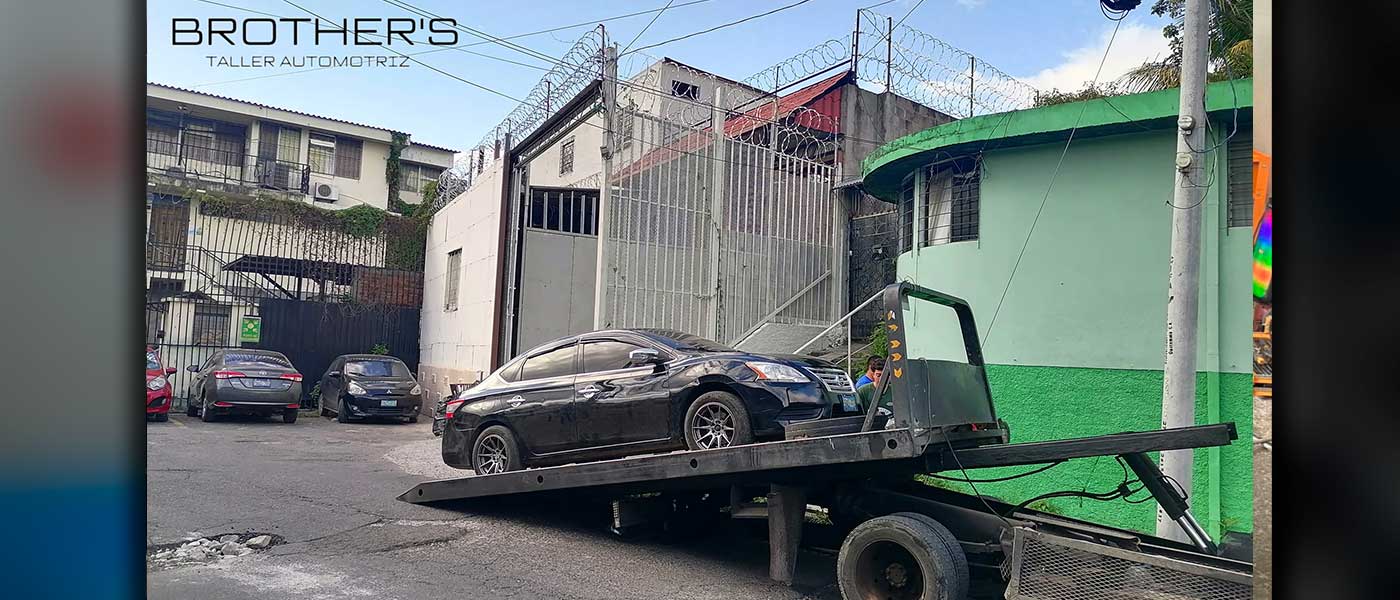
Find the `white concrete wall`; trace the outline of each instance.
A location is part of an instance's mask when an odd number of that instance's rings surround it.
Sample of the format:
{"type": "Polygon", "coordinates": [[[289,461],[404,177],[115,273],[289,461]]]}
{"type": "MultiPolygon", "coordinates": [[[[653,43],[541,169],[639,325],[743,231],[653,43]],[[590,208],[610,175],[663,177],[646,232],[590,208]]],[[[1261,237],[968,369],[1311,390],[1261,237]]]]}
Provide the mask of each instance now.
{"type": "Polygon", "coordinates": [[[601,114],[594,114],[553,143],[529,162],[529,185],[543,187],[584,187],[597,188],[602,168],[601,149],[604,137],[603,133],[604,119],[601,114]],[[566,139],[574,139],[574,166],[570,173],[560,175],[561,147],[566,139]]]}
{"type": "Polygon", "coordinates": [[[474,383],[479,373],[489,373],[491,352],[496,337],[492,326],[495,310],[495,285],[501,275],[497,271],[501,200],[506,178],[502,162],[488,168],[471,189],[454,199],[435,214],[428,235],[425,259],[424,302],[421,313],[420,340],[420,379],[432,400],[448,393],[450,383],[474,383]],[[461,259],[457,308],[451,311],[445,309],[448,253],[461,249],[461,259]]]}
{"type": "Polygon", "coordinates": [[[523,352],[545,342],[568,335],[592,330],[597,251],[597,237],[533,229],[526,229],[520,297],[519,350],[523,352]]]}

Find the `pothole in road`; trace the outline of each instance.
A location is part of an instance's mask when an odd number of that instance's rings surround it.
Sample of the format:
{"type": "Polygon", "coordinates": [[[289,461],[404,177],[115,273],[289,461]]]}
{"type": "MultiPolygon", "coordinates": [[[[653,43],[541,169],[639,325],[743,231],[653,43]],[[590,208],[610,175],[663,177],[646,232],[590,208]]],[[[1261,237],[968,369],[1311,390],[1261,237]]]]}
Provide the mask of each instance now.
{"type": "Polygon", "coordinates": [[[247,555],[266,550],[285,542],[285,538],[276,534],[253,532],[234,532],[197,538],[174,543],[162,544],[149,547],[147,553],[147,563],[150,568],[167,568],[179,566],[210,563],[227,558],[247,555]]]}

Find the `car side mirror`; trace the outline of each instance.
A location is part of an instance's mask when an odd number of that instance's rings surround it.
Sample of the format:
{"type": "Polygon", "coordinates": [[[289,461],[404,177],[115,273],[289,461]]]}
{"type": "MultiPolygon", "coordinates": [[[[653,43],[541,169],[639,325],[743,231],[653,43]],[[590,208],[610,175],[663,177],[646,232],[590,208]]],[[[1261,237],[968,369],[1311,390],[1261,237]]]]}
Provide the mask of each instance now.
{"type": "Polygon", "coordinates": [[[178,371],[178,369],[174,367],[168,367],[164,370],[167,375],[174,374],[178,371]]]}
{"type": "Polygon", "coordinates": [[[630,351],[629,355],[629,360],[634,364],[642,365],[647,364],[661,365],[665,362],[659,351],[651,348],[641,348],[630,351]]]}
{"type": "Polygon", "coordinates": [[[341,372],[337,370],[335,370],[328,372],[328,376],[332,378],[338,378],[342,376],[341,372]]]}
{"type": "Polygon", "coordinates": [[[196,373],[200,370],[199,369],[197,365],[190,365],[186,367],[186,370],[192,373],[196,373]]]}

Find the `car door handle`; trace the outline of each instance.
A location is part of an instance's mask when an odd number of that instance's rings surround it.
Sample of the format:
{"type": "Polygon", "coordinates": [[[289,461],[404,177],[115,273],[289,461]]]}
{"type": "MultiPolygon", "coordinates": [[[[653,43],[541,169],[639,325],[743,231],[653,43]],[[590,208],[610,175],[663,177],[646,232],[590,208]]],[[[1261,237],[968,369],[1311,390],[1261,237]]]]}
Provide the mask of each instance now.
{"type": "Polygon", "coordinates": [[[524,398],[520,395],[516,395],[509,399],[508,402],[512,408],[518,407],[522,403],[524,402],[524,398]]]}
{"type": "Polygon", "coordinates": [[[603,389],[591,384],[577,390],[578,395],[586,399],[590,399],[595,395],[603,391],[603,389]]]}

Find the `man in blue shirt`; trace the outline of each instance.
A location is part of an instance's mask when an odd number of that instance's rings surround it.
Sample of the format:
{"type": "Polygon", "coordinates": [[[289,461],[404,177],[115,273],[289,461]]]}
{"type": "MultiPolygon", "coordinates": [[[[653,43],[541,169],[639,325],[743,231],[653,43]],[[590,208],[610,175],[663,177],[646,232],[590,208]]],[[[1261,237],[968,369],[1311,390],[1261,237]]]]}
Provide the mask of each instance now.
{"type": "Polygon", "coordinates": [[[858,389],[867,384],[877,382],[884,367],[885,361],[884,357],[871,355],[867,360],[867,371],[856,381],[855,386],[858,389]]]}

